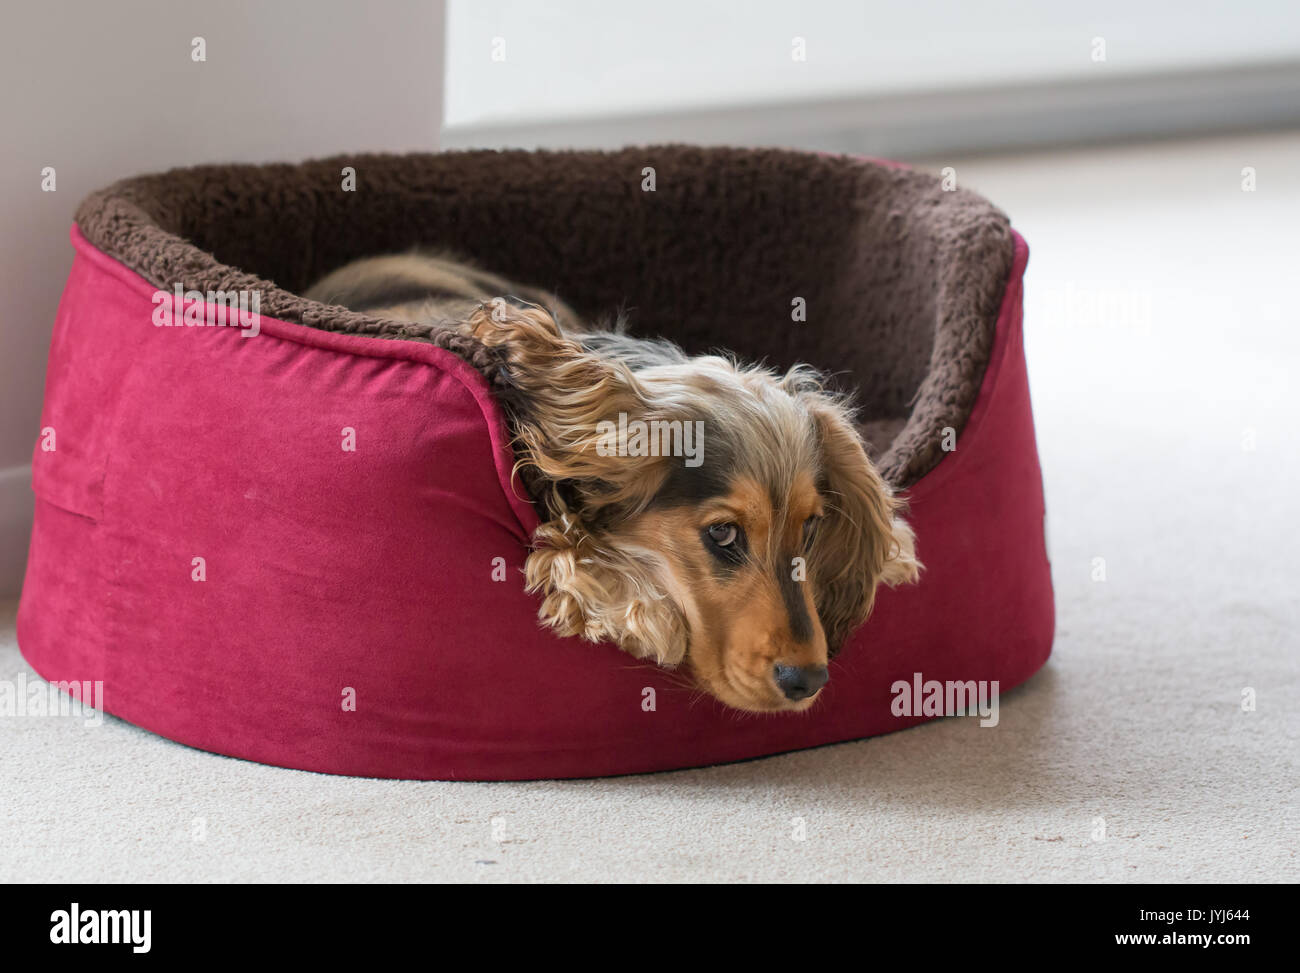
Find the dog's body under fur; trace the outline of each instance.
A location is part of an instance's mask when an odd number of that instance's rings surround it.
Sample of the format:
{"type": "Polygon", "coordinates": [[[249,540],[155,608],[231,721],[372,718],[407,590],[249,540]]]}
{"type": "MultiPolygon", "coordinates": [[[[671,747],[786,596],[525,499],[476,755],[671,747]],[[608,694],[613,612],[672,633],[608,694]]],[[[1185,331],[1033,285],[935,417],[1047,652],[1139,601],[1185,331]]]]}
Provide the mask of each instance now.
{"type": "Polygon", "coordinates": [[[549,292],[507,280],[453,256],[436,251],[418,249],[408,253],[367,258],[347,264],[314,284],[303,296],[327,304],[339,304],[352,310],[426,324],[463,323],[482,305],[497,301],[517,306],[538,305],[550,312],[564,331],[594,353],[622,360],[635,370],[660,365],[684,363],[688,357],[678,346],[666,340],[637,338],[622,331],[622,318],[595,330],[557,296],[549,292]]]}
{"type": "Polygon", "coordinates": [[[877,585],[914,581],[918,571],[911,530],[897,515],[901,505],[870,462],[844,399],[826,390],[818,373],[799,365],[782,375],[716,355],[690,356],[668,341],[635,337],[616,326],[593,327],[556,296],[473,267],[447,255],[419,252],[362,259],[333,272],[304,293],[307,298],[401,320],[452,325],[498,352],[516,392],[508,402],[518,464],[544,513],[525,570],[529,590],[542,595],[541,620],[561,634],[614,642],[633,655],[669,666],[684,664],[696,684],[730,706],[753,711],[806,710],[828,678],[826,662],[870,612],[877,585]],[[601,448],[612,425],[625,437],[629,422],[702,425],[704,462],[692,466],[664,452],[601,448]]]}

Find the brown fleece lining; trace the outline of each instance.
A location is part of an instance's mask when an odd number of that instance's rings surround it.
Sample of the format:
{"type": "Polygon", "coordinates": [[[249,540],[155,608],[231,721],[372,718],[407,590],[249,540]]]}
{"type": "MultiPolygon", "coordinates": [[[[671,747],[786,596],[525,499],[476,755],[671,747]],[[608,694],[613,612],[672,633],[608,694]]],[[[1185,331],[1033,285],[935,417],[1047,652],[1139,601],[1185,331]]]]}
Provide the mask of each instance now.
{"type": "Polygon", "coordinates": [[[443,328],[390,321],[297,297],[320,276],[354,259],[423,245],[449,249],[496,273],[554,291],[590,320],[626,308],[632,333],[669,337],[694,353],[723,348],[782,368],[801,360],[834,373],[857,393],[865,429],[893,439],[877,462],[890,483],[906,488],[939,463],[944,427],[963,428],[982,380],[1015,247],[1006,217],[984,199],[965,191],[945,192],[934,177],[861,160],[788,151],[657,146],[608,152],[471,151],[436,154],[342,156],[295,165],[221,165],[182,169],[124,180],[85,199],[75,218],[88,241],[162,289],[259,290],[262,314],[328,331],[429,342],[463,357],[509,398],[496,358],[476,342],[443,328]],[[356,169],[356,191],[341,190],[345,165],[356,169]],[[793,299],[806,301],[807,321],[792,321],[793,299]],[[655,191],[643,191],[644,168],[654,167],[655,191]]]}

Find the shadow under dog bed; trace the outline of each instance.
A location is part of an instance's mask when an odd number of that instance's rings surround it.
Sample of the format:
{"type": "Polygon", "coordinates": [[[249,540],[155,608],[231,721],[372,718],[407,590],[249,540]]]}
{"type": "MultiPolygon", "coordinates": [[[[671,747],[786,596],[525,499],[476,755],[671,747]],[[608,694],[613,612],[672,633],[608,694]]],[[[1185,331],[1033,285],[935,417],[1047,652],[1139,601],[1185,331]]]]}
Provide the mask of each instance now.
{"type": "Polygon", "coordinates": [[[76,214],[74,264],[56,320],[33,476],[37,511],[17,629],[22,652],[51,682],[100,682],[106,711],[193,747],[288,767],[365,776],[437,779],[518,779],[604,775],[704,765],[855,739],[909,726],[936,715],[900,686],[1020,684],[1047,659],[1055,619],[1043,528],[1043,500],[1022,344],[1021,289],[1028,248],[997,209],[973,193],[944,191],[934,177],[874,161],[794,152],[666,146],[602,152],[488,152],[342,157],[296,165],[214,165],[128,179],[88,198],[76,214]],[[635,333],[665,335],[694,353],[722,348],[781,367],[805,360],[857,391],[864,432],[883,475],[907,496],[924,571],[920,585],[880,591],[872,618],[843,646],[818,705],[802,715],[740,715],[610,646],[558,638],[540,628],[520,571],[537,516],[513,469],[496,359],[474,341],[443,329],[379,319],[297,297],[316,278],[354,258],[421,245],[446,247],[510,278],[552,290],[589,318],[625,308],[635,333]],[[221,303],[236,294],[257,296],[255,326],[221,303]],[[355,170],[355,191],[343,191],[343,168],[355,170]]]}

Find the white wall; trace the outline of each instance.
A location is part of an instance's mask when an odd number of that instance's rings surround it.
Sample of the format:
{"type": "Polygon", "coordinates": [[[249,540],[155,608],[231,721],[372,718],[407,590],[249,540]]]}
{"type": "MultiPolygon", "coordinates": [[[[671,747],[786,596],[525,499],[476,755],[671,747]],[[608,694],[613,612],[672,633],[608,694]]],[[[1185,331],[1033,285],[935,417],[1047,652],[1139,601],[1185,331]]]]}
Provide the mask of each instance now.
{"type": "Polygon", "coordinates": [[[42,0],[38,3],[6,4],[0,21],[0,194],[5,219],[0,224],[0,594],[16,591],[21,581],[32,505],[28,465],[36,438],[51,325],[73,253],[66,237],[76,205],[86,194],[124,176],[179,165],[228,161],[294,160],[342,151],[431,149],[437,146],[443,98],[443,10],[441,0],[385,0],[381,5],[335,0],[119,0],[106,2],[42,0]],[[55,166],[57,191],[41,191],[41,169],[55,166]],[[206,38],[207,62],[191,60],[191,40],[206,38]]]}
{"type": "Polygon", "coordinates": [[[675,111],[1028,82],[1049,82],[1130,74],[1146,74],[1300,59],[1300,4],[1293,0],[1073,0],[874,0],[659,0],[653,3],[612,3],[607,0],[449,0],[446,124],[453,128],[675,111]],[[806,39],[806,62],[791,59],[792,38],[806,39]],[[1106,39],[1106,63],[1093,61],[1093,38],[1106,39]],[[494,38],[504,40],[504,60],[493,58],[494,38]]]}

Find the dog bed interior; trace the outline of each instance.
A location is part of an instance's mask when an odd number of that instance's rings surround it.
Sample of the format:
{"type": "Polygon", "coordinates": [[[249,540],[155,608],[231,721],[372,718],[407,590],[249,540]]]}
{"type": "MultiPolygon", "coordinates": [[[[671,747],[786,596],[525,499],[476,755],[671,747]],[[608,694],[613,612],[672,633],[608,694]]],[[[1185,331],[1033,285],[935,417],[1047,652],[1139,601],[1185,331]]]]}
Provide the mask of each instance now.
{"type": "Polygon", "coordinates": [[[1000,211],[979,197],[893,164],[789,151],[662,146],[606,152],[488,152],[345,156],[297,165],[213,165],[127,179],[85,200],[72,235],[77,253],[54,328],[41,429],[53,432],[32,454],[36,512],[17,630],[23,654],[46,680],[102,684],[105,710],[190,746],[287,767],[366,776],[454,779],[577,777],[698,766],[890,732],[937,714],[895,708],[890,688],[914,677],[987,681],[1006,689],[1028,678],[1049,654],[1054,622],[1039,473],[1021,331],[1021,283],[1028,250],[1000,211]],[[589,319],[624,310],[634,333],[669,337],[695,353],[721,348],[780,367],[807,361],[857,393],[866,436],[887,479],[906,492],[924,571],[920,584],[881,590],[871,619],[844,644],[816,707],[795,717],[738,714],[610,646],[558,638],[542,628],[520,572],[538,516],[512,473],[507,419],[510,388],[490,351],[447,329],[393,322],[298,297],[320,276],[356,258],[419,246],[445,247],[511,279],[554,291],[589,319]],[[258,294],[262,331],[253,341],[233,328],[159,328],[155,302],[175,290],[258,294]],[[340,430],[360,430],[357,451],[340,452],[340,430]]]}
{"type": "Polygon", "coordinates": [[[90,197],[77,212],[77,224],[92,244],[156,284],[182,280],[195,290],[257,290],[264,315],[332,331],[432,342],[462,355],[493,381],[495,364],[474,342],[438,329],[376,319],[296,297],[323,274],[359,257],[425,246],[444,247],[504,276],[556,292],[590,320],[625,310],[632,333],[670,337],[692,354],[722,348],[784,368],[801,360],[832,373],[840,385],[855,390],[865,437],[886,478],[900,488],[912,484],[942,458],[943,429],[961,430],[979,389],[1014,254],[1007,218],[983,198],[961,190],[947,191],[931,176],[883,163],[781,150],[707,149],[678,146],[628,149],[617,153],[488,151],[399,156],[348,156],[296,165],[198,167],[131,179],[90,197]],[[355,189],[344,190],[344,168],[355,173],[355,189]]]}

